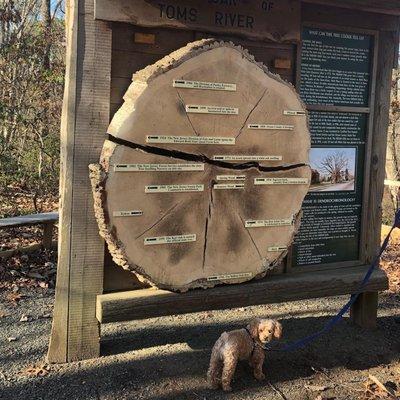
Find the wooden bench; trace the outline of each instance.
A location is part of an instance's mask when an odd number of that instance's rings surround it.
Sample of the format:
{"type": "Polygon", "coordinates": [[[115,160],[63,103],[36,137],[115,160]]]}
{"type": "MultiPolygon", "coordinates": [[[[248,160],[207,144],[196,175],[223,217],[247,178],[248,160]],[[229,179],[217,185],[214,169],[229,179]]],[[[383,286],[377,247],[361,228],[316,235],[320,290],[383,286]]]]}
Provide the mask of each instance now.
{"type": "Polygon", "coordinates": [[[52,246],[52,238],[54,225],[58,220],[59,215],[58,212],[45,212],[47,213],[30,214],[26,215],[0,219],[0,229],[11,228],[33,225],[43,225],[43,231],[42,246],[46,249],[50,249],[52,246]]]}
{"type": "MultiPolygon", "coordinates": [[[[194,290],[181,294],[151,288],[98,295],[96,307],[96,319],[101,323],[124,321],[177,314],[248,306],[340,295],[351,294],[357,291],[368,267],[368,265],[348,268],[308,272],[304,269],[297,272],[271,276],[260,280],[237,285],[222,286],[206,290],[194,290]]],[[[386,275],[381,269],[376,269],[351,310],[351,316],[354,322],[363,327],[372,328],[376,323],[378,299],[378,291],[388,289],[388,280],[386,275]]]]}

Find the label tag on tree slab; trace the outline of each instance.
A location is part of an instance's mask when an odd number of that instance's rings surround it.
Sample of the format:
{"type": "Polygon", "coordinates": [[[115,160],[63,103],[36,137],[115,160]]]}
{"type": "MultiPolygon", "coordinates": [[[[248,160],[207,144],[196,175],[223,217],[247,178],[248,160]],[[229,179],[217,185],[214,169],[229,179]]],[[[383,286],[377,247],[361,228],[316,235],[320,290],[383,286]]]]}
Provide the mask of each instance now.
{"type": "Polygon", "coordinates": [[[126,217],[137,216],[141,216],[143,215],[143,211],[139,210],[134,210],[130,211],[114,211],[113,214],[114,217],[126,217]]]}
{"type": "Polygon", "coordinates": [[[282,125],[276,124],[278,125],[270,124],[249,124],[248,127],[248,129],[259,130],[290,130],[290,131],[294,129],[294,125],[282,125]]]}
{"type": "Polygon", "coordinates": [[[189,184],[185,185],[155,185],[145,186],[145,193],[162,193],[183,192],[203,192],[204,190],[204,185],[202,184],[189,184]]]}
{"type": "Polygon", "coordinates": [[[278,252],[285,251],[287,250],[287,246],[272,246],[267,248],[268,252],[278,252]]]}
{"type": "Polygon", "coordinates": [[[278,161],[282,160],[282,156],[274,155],[214,155],[212,160],[231,161],[278,161]]]}
{"type": "Polygon", "coordinates": [[[146,143],[162,143],[185,144],[195,144],[214,145],[218,144],[227,145],[235,145],[235,138],[231,137],[213,137],[191,136],[178,136],[156,135],[146,135],[146,143]]]}
{"type": "Polygon", "coordinates": [[[235,273],[231,274],[219,275],[211,276],[207,278],[207,281],[213,281],[232,280],[246,278],[251,277],[254,275],[250,272],[245,272],[247,273],[235,273]]]}
{"type": "Polygon", "coordinates": [[[228,115],[235,115],[239,114],[239,109],[234,107],[225,106],[221,106],[199,105],[186,105],[185,108],[187,113],[213,114],[228,115]]]}
{"type": "Polygon", "coordinates": [[[144,239],[144,245],[150,245],[171,244],[178,243],[195,242],[196,240],[196,234],[188,234],[184,235],[165,236],[155,237],[149,237],[144,239]]]}
{"type": "Polygon", "coordinates": [[[288,185],[305,184],[309,184],[309,182],[308,178],[288,178],[282,177],[284,178],[255,178],[254,180],[254,184],[257,185],[288,185]]]}
{"type": "Polygon", "coordinates": [[[200,163],[189,163],[185,164],[116,164],[114,167],[114,171],[121,172],[146,172],[150,171],[165,172],[188,171],[204,171],[204,164],[200,163]]]}
{"type": "Polygon", "coordinates": [[[173,87],[179,88],[194,89],[210,90],[227,91],[236,91],[236,84],[229,83],[211,82],[194,81],[186,80],[173,80],[173,87]]]}
{"type": "Polygon", "coordinates": [[[293,221],[292,217],[291,219],[279,219],[259,220],[246,220],[245,223],[245,227],[247,228],[260,227],[268,227],[287,226],[292,225],[293,221]]]}
{"type": "Polygon", "coordinates": [[[218,190],[227,189],[244,189],[245,187],[245,185],[243,184],[215,184],[213,187],[213,188],[218,190]]]}
{"type": "Polygon", "coordinates": [[[301,110],[284,110],[283,113],[284,115],[289,116],[305,116],[306,114],[306,112],[301,110]]]}
{"type": "Polygon", "coordinates": [[[246,175],[217,175],[216,178],[217,181],[241,181],[246,180],[246,175]]]}

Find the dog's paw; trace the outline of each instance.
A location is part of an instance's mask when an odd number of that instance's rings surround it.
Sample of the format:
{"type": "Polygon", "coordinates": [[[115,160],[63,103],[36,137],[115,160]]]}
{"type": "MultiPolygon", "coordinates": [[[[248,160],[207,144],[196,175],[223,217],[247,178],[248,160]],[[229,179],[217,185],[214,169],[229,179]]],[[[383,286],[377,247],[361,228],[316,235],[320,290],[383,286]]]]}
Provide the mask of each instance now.
{"type": "Polygon", "coordinates": [[[255,378],[259,381],[265,380],[266,377],[264,373],[260,372],[262,373],[256,373],[254,374],[255,378]]]}
{"type": "Polygon", "coordinates": [[[227,392],[231,392],[232,391],[232,387],[229,385],[223,385],[223,391],[227,392]]]}

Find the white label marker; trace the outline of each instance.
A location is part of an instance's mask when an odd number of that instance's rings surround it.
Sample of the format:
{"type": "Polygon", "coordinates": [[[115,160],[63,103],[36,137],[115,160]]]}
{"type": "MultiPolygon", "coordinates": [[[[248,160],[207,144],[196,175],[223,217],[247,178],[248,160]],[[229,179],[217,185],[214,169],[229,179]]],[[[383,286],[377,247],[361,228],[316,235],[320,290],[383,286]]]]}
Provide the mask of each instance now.
{"type": "Polygon", "coordinates": [[[230,280],[246,278],[254,276],[253,275],[253,274],[249,272],[245,272],[247,273],[235,273],[231,274],[219,275],[211,276],[207,278],[207,281],[213,281],[230,280]]]}
{"type": "Polygon", "coordinates": [[[277,125],[271,124],[249,124],[248,127],[248,129],[259,130],[288,130],[292,131],[294,129],[294,125],[283,125],[275,124],[277,125]]]}
{"type": "Polygon", "coordinates": [[[128,217],[137,216],[141,216],[143,215],[143,211],[139,210],[134,210],[130,211],[114,211],[113,214],[114,217],[128,217]]]}
{"type": "Polygon", "coordinates": [[[245,226],[246,228],[267,227],[288,226],[292,225],[293,221],[292,217],[291,219],[279,219],[259,220],[246,220],[245,222],[245,226]]]}
{"type": "Polygon", "coordinates": [[[179,88],[192,89],[212,90],[223,91],[236,91],[236,84],[229,83],[213,82],[194,81],[186,80],[182,80],[174,79],[173,82],[173,87],[179,88]]]}
{"type": "Polygon", "coordinates": [[[272,246],[267,248],[268,252],[278,252],[285,251],[287,250],[287,246],[272,246]]]}
{"type": "Polygon", "coordinates": [[[153,185],[145,186],[145,193],[163,193],[184,192],[203,192],[204,190],[204,185],[202,184],[189,184],[185,185],[153,185]]]}
{"type": "Polygon", "coordinates": [[[144,239],[144,245],[152,245],[167,244],[182,243],[191,242],[195,242],[196,240],[196,234],[186,234],[184,235],[165,236],[155,237],[149,237],[144,239]]]}
{"type": "Polygon", "coordinates": [[[186,164],[116,164],[114,167],[114,171],[119,172],[149,172],[153,171],[160,172],[165,172],[188,171],[204,171],[204,164],[200,163],[188,163],[186,164]]]}
{"type": "Polygon", "coordinates": [[[212,160],[231,161],[278,161],[282,160],[282,156],[274,155],[214,155],[212,160]]]}
{"type": "Polygon", "coordinates": [[[301,110],[284,110],[283,113],[284,115],[289,116],[305,116],[306,114],[306,112],[301,110]]]}
{"type": "Polygon", "coordinates": [[[230,115],[235,115],[239,114],[239,109],[234,107],[225,106],[221,106],[199,105],[187,105],[186,104],[185,109],[187,113],[211,114],[230,115]]]}
{"type": "Polygon", "coordinates": [[[214,145],[220,144],[225,145],[235,145],[235,137],[213,137],[191,136],[179,136],[157,135],[146,135],[146,143],[162,143],[185,144],[191,144],[214,145]]]}
{"type": "Polygon", "coordinates": [[[309,184],[309,180],[306,178],[255,178],[254,180],[254,184],[257,185],[288,185],[305,184],[309,184]]]}
{"type": "Polygon", "coordinates": [[[213,187],[213,188],[218,190],[227,189],[244,189],[245,187],[245,185],[243,184],[215,184],[213,187]]]}
{"type": "Polygon", "coordinates": [[[241,181],[246,180],[246,175],[217,175],[216,178],[217,181],[241,181]]]}

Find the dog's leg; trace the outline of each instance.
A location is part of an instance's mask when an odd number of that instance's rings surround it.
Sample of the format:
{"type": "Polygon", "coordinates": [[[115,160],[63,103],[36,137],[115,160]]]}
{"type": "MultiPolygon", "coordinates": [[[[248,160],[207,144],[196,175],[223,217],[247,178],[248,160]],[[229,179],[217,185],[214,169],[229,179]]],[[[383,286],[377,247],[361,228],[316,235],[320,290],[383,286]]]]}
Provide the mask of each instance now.
{"type": "Polygon", "coordinates": [[[211,356],[210,361],[209,368],[207,374],[207,380],[209,385],[211,389],[216,389],[218,388],[221,381],[221,377],[223,364],[221,357],[219,347],[218,349],[214,346],[211,356]]]}
{"type": "Polygon", "coordinates": [[[253,356],[252,361],[254,376],[257,380],[264,380],[265,376],[262,369],[263,369],[263,365],[265,358],[265,356],[263,352],[256,352],[253,356]]]}
{"type": "Polygon", "coordinates": [[[224,362],[222,374],[222,387],[224,391],[230,391],[232,390],[231,385],[231,381],[233,377],[236,367],[238,359],[237,355],[236,353],[227,351],[229,352],[224,353],[224,362]]]}

